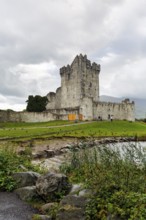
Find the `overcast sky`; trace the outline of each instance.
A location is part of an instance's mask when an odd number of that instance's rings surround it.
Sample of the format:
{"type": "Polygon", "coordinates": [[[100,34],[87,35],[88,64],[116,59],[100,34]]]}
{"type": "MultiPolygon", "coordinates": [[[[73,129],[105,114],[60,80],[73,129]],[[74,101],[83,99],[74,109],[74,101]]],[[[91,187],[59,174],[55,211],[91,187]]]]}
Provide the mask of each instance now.
{"type": "Polygon", "coordinates": [[[26,108],[26,101],[29,95],[45,95],[50,91],[55,91],[60,85],[60,78],[59,71],[60,67],[71,63],[75,56],[80,53],[87,54],[88,59],[92,61],[101,64],[100,83],[100,95],[109,95],[117,97],[133,97],[146,98],[146,0],[0,0],[0,109],[5,109],[22,110],[26,108]]]}

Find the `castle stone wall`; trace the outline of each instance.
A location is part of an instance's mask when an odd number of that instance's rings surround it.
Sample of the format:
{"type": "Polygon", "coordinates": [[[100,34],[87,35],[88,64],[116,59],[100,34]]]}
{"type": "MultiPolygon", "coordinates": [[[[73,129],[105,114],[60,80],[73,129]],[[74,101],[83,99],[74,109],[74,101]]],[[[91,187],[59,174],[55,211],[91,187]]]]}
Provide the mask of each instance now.
{"type": "Polygon", "coordinates": [[[21,117],[20,112],[16,112],[11,110],[5,110],[7,111],[1,110],[0,111],[0,122],[21,122],[21,117]]]}
{"type": "Polygon", "coordinates": [[[93,99],[88,97],[84,97],[86,98],[83,98],[80,106],[80,113],[82,116],[83,120],[93,120],[93,99]]]}
{"type": "Polygon", "coordinates": [[[0,110],[0,122],[44,122],[56,120],[68,120],[68,118],[70,114],[74,114],[76,117],[76,119],[79,119],[79,107],[75,107],[77,108],[59,109],[51,109],[47,111],[39,113],[37,112],[17,112],[9,110],[0,110]]]}
{"type": "Polygon", "coordinates": [[[80,101],[81,91],[80,82],[78,74],[78,70],[77,65],[79,64],[75,61],[74,60],[74,65],[71,66],[69,65],[60,69],[61,81],[61,108],[68,107],[74,107],[79,105],[80,101]]]}
{"type": "Polygon", "coordinates": [[[94,102],[99,100],[99,78],[100,66],[95,63],[90,64],[92,63],[87,59],[87,56],[79,55],[78,57],[77,55],[71,65],[67,65],[67,67],[63,66],[60,70],[61,82],[61,88],[59,88],[59,93],[57,89],[56,93],[56,97],[55,98],[51,100],[50,97],[49,93],[47,97],[49,102],[47,106],[46,105],[46,109],[52,109],[54,105],[57,108],[73,108],[80,105],[81,104],[84,97],[88,97],[93,98],[94,102]]]}
{"type": "Polygon", "coordinates": [[[46,105],[46,109],[57,109],[61,108],[61,87],[59,87],[58,89],[57,87],[56,93],[52,92],[48,93],[47,96],[48,100],[48,104],[46,105]]]}
{"type": "Polygon", "coordinates": [[[55,120],[55,116],[49,112],[43,112],[39,113],[35,112],[20,112],[20,115],[21,121],[26,122],[45,122],[55,120]]]}
{"type": "Polygon", "coordinates": [[[123,103],[125,102],[119,103],[101,102],[95,102],[93,106],[93,118],[96,119],[99,117],[100,117],[104,120],[108,120],[111,115],[113,116],[113,119],[122,120],[135,121],[134,110],[134,103],[123,103]]]}
{"type": "Polygon", "coordinates": [[[52,92],[51,92],[47,94],[48,102],[47,106],[45,107],[49,109],[54,109],[55,108],[56,100],[56,93],[52,92]]]}
{"type": "Polygon", "coordinates": [[[76,108],[69,108],[55,109],[48,110],[48,112],[49,112],[53,115],[56,120],[60,119],[61,120],[68,120],[69,116],[69,115],[74,114],[72,115],[76,115],[76,119],[79,119],[79,107],[74,107],[76,108]]]}
{"type": "Polygon", "coordinates": [[[54,120],[56,119],[54,115],[49,112],[44,112],[40,113],[34,112],[22,112],[8,111],[0,110],[0,122],[45,122],[49,121],[54,120]]]}
{"type": "Polygon", "coordinates": [[[61,104],[61,98],[62,90],[60,86],[56,91],[56,97],[55,108],[58,109],[60,108],[61,104]]]}

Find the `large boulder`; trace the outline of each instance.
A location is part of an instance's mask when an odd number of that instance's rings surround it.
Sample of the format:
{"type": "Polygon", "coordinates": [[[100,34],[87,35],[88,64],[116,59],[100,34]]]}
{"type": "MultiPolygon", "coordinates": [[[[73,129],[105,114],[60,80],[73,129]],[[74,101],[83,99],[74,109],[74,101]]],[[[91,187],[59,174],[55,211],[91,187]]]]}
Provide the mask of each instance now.
{"type": "Polygon", "coordinates": [[[15,192],[20,198],[21,200],[26,201],[30,201],[40,199],[36,191],[36,186],[26,186],[28,187],[24,187],[16,189],[15,192]]]}
{"type": "Polygon", "coordinates": [[[40,174],[37,174],[39,173],[28,171],[30,172],[18,172],[13,174],[13,178],[16,182],[17,184],[17,188],[25,187],[26,186],[31,186],[35,185],[38,178],[39,176],[40,178],[40,174]]]}
{"type": "Polygon", "coordinates": [[[60,208],[57,214],[57,220],[75,220],[79,219],[80,220],[84,220],[86,219],[85,212],[86,206],[88,202],[90,197],[92,194],[91,190],[85,189],[83,184],[74,184],[72,187],[72,189],[68,195],[64,197],[63,198],[60,202],[60,208]]]}
{"type": "Polygon", "coordinates": [[[88,200],[87,197],[81,196],[71,195],[67,195],[61,200],[60,205],[61,206],[59,211],[57,215],[57,220],[75,220],[79,219],[80,220],[84,220],[86,219],[85,214],[85,208],[88,200]]]}
{"type": "Polygon", "coordinates": [[[55,209],[58,205],[58,203],[54,202],[50,202],[52,203],[47,203],[41,206],[41,208],[40,208],[43,213],[48,213],[52,210],[54,209],[55,211],[55,209]]]}
{"type": "Polygon", "coordinates": [[[49,173],[43,176],[40,176],[36,182],[36,188],[37,192],[46,202],[50,202],[57,201],[61,196],[65,195],[70,192],[71,186],[71,185],[68,180],[67,176],[66,176],[62,174],[49,173]]]}

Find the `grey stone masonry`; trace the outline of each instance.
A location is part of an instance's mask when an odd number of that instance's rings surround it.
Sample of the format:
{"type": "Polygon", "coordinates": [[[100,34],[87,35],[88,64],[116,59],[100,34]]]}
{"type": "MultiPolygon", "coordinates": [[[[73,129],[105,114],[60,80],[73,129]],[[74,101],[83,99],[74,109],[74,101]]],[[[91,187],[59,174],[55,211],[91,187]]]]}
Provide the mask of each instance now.
{"type": "Polygon", "coordinates": [[[90,60],[88,60],[86,54],[84,57],[81,53],[78,57],[78,54],[73,61],[71,65],[67,65],[65,68],[65,66],[60,69],[61,83],[61,87],[60,89],[56,91],[56,95],[50,93],[47,95],[49,103],[48,102],[47,109],[60,108],[65,108],[81,106],[80,105],[84,97],[89,97],[93,99],[93,101],[99,101],[99,78],[100,66],[95,63],[91,64],[90,60]]]}

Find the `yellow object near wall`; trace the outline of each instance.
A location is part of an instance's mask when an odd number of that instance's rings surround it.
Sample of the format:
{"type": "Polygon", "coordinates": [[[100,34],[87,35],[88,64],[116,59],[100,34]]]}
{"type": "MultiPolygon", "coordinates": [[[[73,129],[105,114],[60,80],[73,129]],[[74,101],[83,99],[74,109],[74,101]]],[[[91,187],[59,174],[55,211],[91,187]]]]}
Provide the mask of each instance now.
{"type": "Polygon", "coordinates": [[[76,114],[68,114],[68,120],[72,121],[75,120],[76,120],[76,114]]]}
{"type": "Polygon", "coordinates": [[[81,114],[78,115],[74,114],[68,114],[68,119],[69,121],[73,121],[79,119],[81,122],[83,119],[83,115],[81,114]]]}

